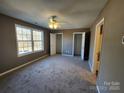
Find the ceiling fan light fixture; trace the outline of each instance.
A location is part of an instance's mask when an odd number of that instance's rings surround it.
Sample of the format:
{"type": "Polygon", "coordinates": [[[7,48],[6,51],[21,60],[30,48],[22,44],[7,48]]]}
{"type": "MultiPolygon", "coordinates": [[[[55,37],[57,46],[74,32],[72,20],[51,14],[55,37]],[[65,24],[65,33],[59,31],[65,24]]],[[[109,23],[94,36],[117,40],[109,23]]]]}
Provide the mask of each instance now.
{"type": "Polygon", "coordinates": [[[59,24],[58,23],[56,19],[55,20],[56,16],[51,16],[51,18],[49,20],[49,28],[52,29],[57,29],[59,24]]]}

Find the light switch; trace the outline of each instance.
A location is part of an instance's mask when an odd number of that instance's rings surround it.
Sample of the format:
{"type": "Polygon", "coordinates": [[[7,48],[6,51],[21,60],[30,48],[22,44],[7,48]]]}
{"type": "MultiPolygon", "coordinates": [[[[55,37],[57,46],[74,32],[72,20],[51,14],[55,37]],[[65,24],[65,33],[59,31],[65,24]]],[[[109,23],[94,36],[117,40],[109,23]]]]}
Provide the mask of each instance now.
{"type": "Polygon", "coordinates": [[[124,46],[124,35],[122,38],[122,43],[124,46]]]}

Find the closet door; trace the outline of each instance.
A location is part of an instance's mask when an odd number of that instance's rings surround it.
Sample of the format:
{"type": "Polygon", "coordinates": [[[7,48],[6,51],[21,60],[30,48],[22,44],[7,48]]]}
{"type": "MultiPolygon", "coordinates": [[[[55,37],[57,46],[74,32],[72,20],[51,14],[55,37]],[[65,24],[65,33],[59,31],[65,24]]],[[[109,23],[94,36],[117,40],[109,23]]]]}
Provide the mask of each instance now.
{"type": "Polygon", "coordinates": [[[50,55],[55,55],[56,53],[56,34],[52,34],[51,32],[50,37],[50,55]]]}

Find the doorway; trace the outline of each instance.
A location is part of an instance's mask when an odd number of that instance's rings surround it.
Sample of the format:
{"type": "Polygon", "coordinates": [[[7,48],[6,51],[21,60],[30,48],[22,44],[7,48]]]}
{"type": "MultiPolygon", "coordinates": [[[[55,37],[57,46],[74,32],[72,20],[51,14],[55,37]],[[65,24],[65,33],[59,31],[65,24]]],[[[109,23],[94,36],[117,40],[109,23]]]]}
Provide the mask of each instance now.
{"type": "Polygon", "coordinates": [[[61,54],[63,54],[63,33],[50,33],[50,55],[61,54]]]}
{"type": "Polygon", "coordinates": [[[74,56],[81,56],[81,50],[82,38],[82,34],[75,34],[74,41],[75,42],[74,45],[74,56]]]}
{"type": "Polygon", "coordinates": [[[104,20],[103,18],[96,26],[95,39],[94,53],[94,57],[93,55],[94,59],[93,68],[93,72],[97,75],[95,76],[98,76],[100,68],[101,58],[101,54],[102,44],[103,34],[104,20]]]}
{"type": "Polygon", "coordinates": [[[57,33],[56,36],[56,53],[58,54],[62,54],[62,34],[61,33],[57,33]]]}
{"type": "Polygon", "coordinates": [[[74,32],[73,35],[73,41],[72,54],[73,56],[77,56],[81,57],[82,60],[84,60],[84,55],[85,41],[85,32],[74,32]]]}

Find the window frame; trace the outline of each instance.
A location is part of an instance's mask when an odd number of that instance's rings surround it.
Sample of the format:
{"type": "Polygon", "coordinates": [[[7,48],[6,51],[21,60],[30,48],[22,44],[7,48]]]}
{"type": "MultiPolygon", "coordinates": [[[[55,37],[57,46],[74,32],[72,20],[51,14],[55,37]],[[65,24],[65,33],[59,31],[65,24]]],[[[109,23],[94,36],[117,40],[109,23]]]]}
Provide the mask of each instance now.
{"type": "MultiPolygon", "coordinates": [[[[17,56],[20,57],[24,56],[35,53],[39,52],[43,52],[45,49],[44,50],[45,45],[44,42],[44,31],[37,29],[25,26],[17,24],[15,24],[16,40],[16,44],[17,50],[16,49],[17,53],[17,56]],[[32,51],[31,52],[27,52],[20,54],[19,53],[18,42],[22,40],[18,40],[17,34],[17,30],[16,27],[25,28],[30,30],[31,32],[31,45],[32,51]],[[41,40],[41,43],[43,43],[43,49],[41,50],[34,51],[34,46],[33,33],[34,30],[37,31],[41,32],[43,35],[42,34],[43,37],[40,38],[43,38],[43,40],[41,40]]],[[[27,41],[29,40],[24,40],[27,41]]],[[[23,40],[22,41],[23,43],[23,40]]]]}
{"type": "Polygon", "coordinates": [[[37,29],[33,29],[32,32],[32,41],[33,51],[35,52],[44,51],[44,47],[46,46],[44,46],[44,32],[37,29]],[[39,50],[34,50],[34,42],[36,41],[41,41],[41,45],[43,42],[43,46],[40,47],[43,47],[43,49],[39,50]],[[41,33],[41,37],[42,36],[43,36],[43,37],[40,38],[42,39],[40,40],[34,40],[34,38],[33,34],[34,36],[33,31],[40,32],[41,33]]]}

